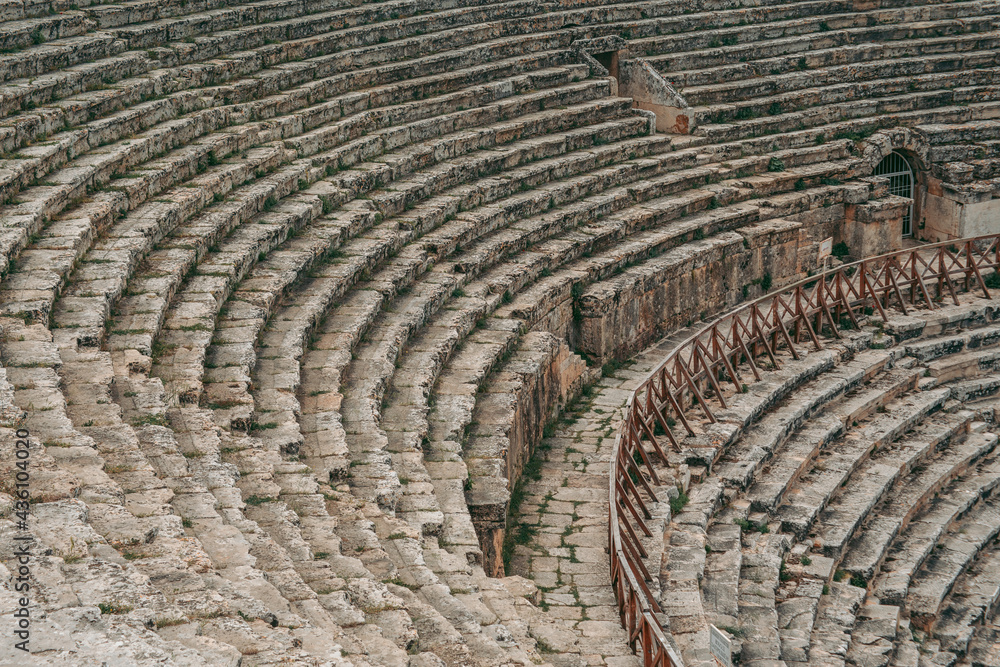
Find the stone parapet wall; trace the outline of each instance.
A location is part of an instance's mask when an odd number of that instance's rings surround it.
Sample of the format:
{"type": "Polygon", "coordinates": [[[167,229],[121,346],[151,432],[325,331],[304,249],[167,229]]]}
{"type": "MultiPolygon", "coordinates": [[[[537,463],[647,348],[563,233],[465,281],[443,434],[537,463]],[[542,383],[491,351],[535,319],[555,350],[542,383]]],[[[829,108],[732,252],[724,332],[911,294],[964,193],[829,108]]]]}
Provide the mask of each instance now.
{"type": "Polygon", "coordinates": [[[1000,179],[965,185],[953,185],[936,178],[929,178],[924,207],[925,226],[921,237],[931,241],[940,241],[956,238],[994,233],[1000,225],[1000,179]]]}
{"type": "Polygon", "coordinates": [[[478,397],[465,454],[470,476],[466,492],[469,511],[482,547],[484,570],[492,576],[504,576],[502,553],[512,492],[521,480],[525,469],[543,435],[545,425],[555,417],[568,400],[577,395],[585,382],[594,379],[582,360],[572,352],[564,341],[547,332],[533,332],[525,335],[519,348],[491,379],[478,397]]]}
{"type": "MultiPolygon", "coordinates": [[[[688,325],[693,321],[727,309],[749,297],[755,297],[772,288],[801,278],[812,265],[799,259],[803,224],[785,220],[772,220],[683,245],[642,266],[627,270],[618,278],[587,289],[580,298],[579,350],[593,359],[605,360],[626,358],[666,331],[688,325]]],[[[815,257],[808,243],[801,253],[805,257],[815,257]]]]}

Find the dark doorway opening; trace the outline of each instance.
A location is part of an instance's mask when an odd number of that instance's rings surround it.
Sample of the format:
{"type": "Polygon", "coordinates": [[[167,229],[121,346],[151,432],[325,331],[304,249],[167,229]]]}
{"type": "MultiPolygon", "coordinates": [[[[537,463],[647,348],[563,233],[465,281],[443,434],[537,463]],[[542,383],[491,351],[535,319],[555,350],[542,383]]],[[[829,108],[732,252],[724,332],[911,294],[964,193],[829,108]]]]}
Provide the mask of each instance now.
{"type": "Polygon", "coordinates": [[[595,53],[591,55],[603,66],[607,69],[611,76],[617,79],[619,74],[618,61],[618,51],[606,51],[608,52],[595,53]]]}
{"type": "Polygon", "coordinates": [[[913,220],[914,178],[913,171],[908,161],[901,153],[894,151],[883,159],[874,171],[874,175],[887,177],[889,181],[889,190],[890,194],[912,199],[911,204],[903,219],[902,234],[904,238],[913,237],[913,220]]]}

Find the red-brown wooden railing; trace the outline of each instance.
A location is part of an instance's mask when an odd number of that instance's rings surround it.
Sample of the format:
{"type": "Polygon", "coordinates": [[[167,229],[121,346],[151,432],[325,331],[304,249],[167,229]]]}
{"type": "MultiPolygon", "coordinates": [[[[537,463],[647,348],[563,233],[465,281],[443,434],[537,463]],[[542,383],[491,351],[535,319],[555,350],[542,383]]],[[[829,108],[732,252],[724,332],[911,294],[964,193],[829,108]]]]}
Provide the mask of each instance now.
{"type": "Polygon", "coordinates": [[[708,421],[715,422],[709,400],[726,407],[723,386],[732,383],[737,392],[743,387],[740,371],[761,379],[757,360],[765,356],[773,369],[778,367],[777,351],[782,347],[796,360],[804,337],[817,350],[825,337],[841,338],[840,328],[859,327],[859,319],[871,315],[887,320],[886,309],[897,309],[904,314],[915,308],[931,308],[947,299],[958,305],[958,293],[976,290],[991,298],[985,277],[1000,268],[1000,234],[920,246],[848,264],[801,281],[736,308],[682,342],[633,392],[618,430],[610,468],[609,542],[611,579],[618,602],[622,626],[627,629],[629,642],[646,667],[680,667],[683,663],[671,647],[657,615],[662,613],[647,585],[652,579],[643,561],[647,554],[637,533],[652,537],[645,521],[650,518],[646,500],[657,502],[653,487],[660,484],[653,462],[654,457],[667,464],[665,446],[680,450],[674,429],[680,426],[689,434],[695,434],[684,412],[696,406],[708,421]]]}

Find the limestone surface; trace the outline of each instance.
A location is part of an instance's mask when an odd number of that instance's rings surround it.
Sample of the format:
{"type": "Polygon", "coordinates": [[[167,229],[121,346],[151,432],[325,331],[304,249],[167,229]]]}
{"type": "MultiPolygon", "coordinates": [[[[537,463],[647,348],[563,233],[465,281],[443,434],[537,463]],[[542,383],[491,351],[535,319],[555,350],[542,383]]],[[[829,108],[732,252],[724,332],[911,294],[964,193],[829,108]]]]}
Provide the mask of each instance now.
{"type": "MultiPolygon", "coordinates": [[[[611,586],[607,553],[608,473],[620,411],[639,382],[695,324],[822,269],[824,240],[835,242],[837,263],[920,242],[1000,232],[1000,3],[996,0],[697,1],[215,0],[5,0],[0,3],[0,632],[0,664],[429,667],[638,665],[611,586]],[[894,155],[909,162],[913,190],[879,167],[894,155]],[[22,647],[16,646],[22,608],[30,611],[22,647]]],[[[968,300],[945,321],[900,317],[749,384],[715,432],[725,444],[675,455],[662,476],[671,482],[645,542],[665,628],[685,665],[705,664],[708,622],[731,634],[744,664],[998,664],[994,402],[1000,383],[999,334],[992,306],[968,300]]]]}

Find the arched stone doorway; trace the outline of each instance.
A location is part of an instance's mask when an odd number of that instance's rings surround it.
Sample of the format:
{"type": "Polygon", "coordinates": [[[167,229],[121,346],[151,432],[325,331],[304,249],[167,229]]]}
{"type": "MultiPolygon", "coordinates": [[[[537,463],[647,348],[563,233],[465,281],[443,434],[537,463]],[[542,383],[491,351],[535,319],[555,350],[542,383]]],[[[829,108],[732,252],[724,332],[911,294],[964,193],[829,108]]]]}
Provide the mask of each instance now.
{"type": "Polygon", "coordinates": [[[897,151],[892,151],[881,160],[874,170],[873,175],[889,178],[889,194],[911,199],[910,205],[903,217],[902,226],[902,238],[913,237],[913,215],[914,185],[915,181],[913,169],[904,155],[897,151]]]}

